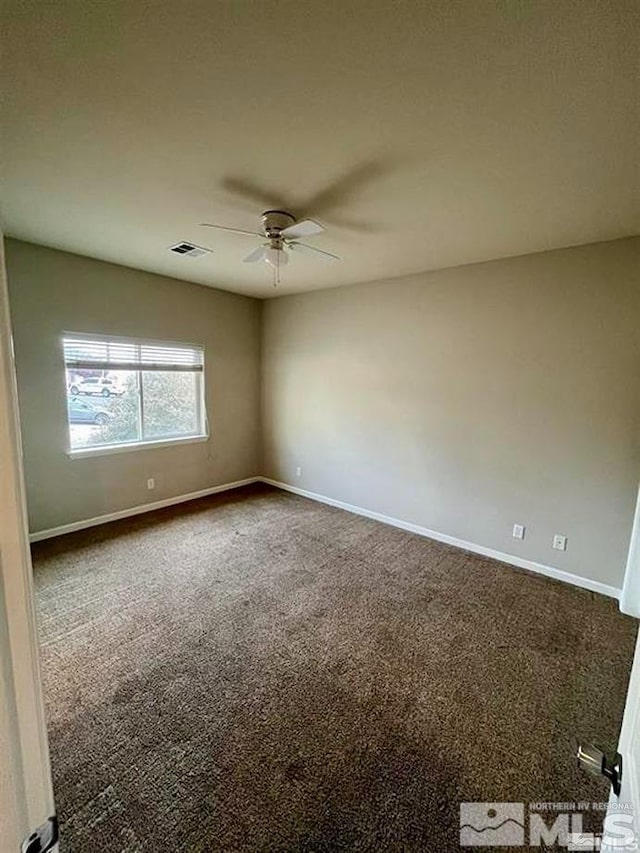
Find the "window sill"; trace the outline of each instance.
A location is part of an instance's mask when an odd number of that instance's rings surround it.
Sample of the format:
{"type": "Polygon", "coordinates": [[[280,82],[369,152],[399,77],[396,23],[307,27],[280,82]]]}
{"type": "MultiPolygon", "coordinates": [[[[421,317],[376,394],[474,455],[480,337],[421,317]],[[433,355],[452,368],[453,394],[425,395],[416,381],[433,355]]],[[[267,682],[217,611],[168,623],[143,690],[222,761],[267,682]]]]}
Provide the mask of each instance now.
{"type": "Polygon", "coordinates": [[[155,448],[172,446],[196,443],[208,441],[210,435],[198,435],[189,437],[177,438],[173,438],[151,441],[145,441],[132,443],[91,447],[74,449],[67,451],[67,455],[72,459],[77,459],[116,454],[140,450],[146,450],[155,448]]]}

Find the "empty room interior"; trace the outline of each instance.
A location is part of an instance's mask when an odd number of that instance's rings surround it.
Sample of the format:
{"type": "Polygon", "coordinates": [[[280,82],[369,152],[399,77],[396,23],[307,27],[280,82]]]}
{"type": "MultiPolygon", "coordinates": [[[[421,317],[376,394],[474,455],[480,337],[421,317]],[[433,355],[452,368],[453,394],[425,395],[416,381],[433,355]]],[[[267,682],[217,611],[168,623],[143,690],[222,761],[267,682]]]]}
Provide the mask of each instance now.
{"type": "Polygon", "coordinates": [[[115,0],[108,2],[9,0],[3,7],[2,228],[31,563],[28,578],[55,811],[60,853],[243,851],[454,851],[469,846],[568,848],[577,826],[599,841],[609,798],[634,798],[640,748],[629,710],[640,694],[633,664],[640,604],[640,235],[638,72],[640,6],[626,0],[461,0],[345,2],[115,0]]]}

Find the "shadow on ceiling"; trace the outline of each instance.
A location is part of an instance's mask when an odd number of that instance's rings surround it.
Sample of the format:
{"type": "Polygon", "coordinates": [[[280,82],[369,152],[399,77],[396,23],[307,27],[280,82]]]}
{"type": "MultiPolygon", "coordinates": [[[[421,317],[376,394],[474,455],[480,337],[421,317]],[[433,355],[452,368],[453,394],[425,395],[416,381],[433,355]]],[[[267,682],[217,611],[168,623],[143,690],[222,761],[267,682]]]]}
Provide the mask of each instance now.
{"type": "Polygon", "coordinates": [[[280,192],[258,183],[250,178],[229,175],[221,180],[221,188],[236,198],[260,205],[264,209],[280,209],[292,212],[298,220],[310,217],[321,218],[329,224],[350,230],[366,233],[371,233],[377,230],[375,226],[341,217],[336,212],[347,203],[362,189],[389,171],[389,165],[381,161],[368,161],[347,171],[305,199],[285,195],[280,192]]]}

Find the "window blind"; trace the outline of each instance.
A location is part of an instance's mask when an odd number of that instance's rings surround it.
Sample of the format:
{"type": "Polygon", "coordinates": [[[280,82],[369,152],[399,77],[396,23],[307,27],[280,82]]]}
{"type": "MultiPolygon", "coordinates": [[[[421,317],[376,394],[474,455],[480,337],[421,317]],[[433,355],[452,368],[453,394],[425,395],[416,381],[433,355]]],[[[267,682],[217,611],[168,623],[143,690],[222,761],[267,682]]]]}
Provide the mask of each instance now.
{"type": "Polygon", "coordinates": [[[197,345],[155,343],[142,340],[130,340],[122,339],[112,340],[86,336],[76,336],[68,334],[64,336],[63,341],[65,364],[67,368],[114,370],[173,371],[203,372],[204,364],[204,349],[197,345]]]}

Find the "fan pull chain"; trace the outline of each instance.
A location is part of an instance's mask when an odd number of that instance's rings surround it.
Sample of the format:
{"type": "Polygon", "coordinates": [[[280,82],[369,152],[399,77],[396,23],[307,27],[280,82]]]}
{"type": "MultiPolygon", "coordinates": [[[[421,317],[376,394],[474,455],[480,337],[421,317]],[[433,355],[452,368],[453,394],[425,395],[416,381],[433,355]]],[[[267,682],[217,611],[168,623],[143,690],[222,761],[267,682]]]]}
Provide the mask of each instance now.
{"type": "Polygon", "coordinates": [[[276,264],[273,269],[273,273],[274,279],[273,286],[276,287],[280,284],[280,252],[276,256],[276,264]]]}

